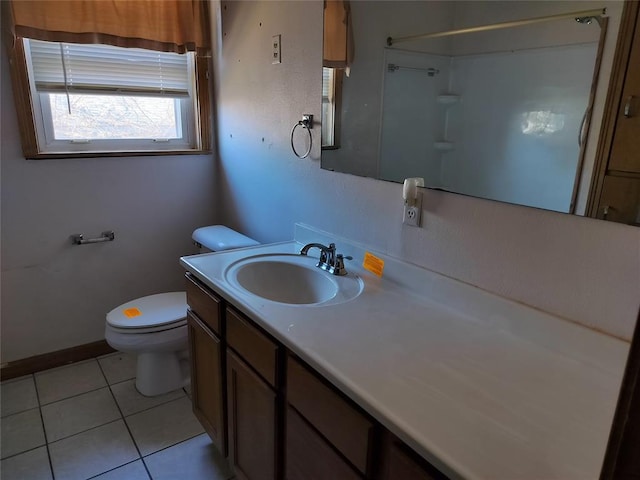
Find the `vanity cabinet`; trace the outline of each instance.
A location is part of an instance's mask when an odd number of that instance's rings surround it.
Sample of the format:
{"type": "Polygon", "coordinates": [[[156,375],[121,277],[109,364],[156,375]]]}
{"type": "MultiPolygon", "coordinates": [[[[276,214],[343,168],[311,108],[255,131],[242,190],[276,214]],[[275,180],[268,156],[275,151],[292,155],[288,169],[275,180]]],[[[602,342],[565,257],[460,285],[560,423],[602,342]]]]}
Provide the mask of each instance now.
{"type": "Polygon", "coordinates": [[[229,460],[238,478],[245,480],[272,480],[278,478],[279,460],[281,451],[277,423],[280,419],[278,406],[279,398],[279,386],[276,382],[278,358],[280,346],[252,324],[243,315],[231,308],[226,308],[227,330],[227,379],[229,460]]]}
{"type": "Polygon", "coordinates": [[[276,377],[279,347],[277,343],[256,327],[243,315],[232,308],[226,308],[227,330],[227,342],[230,347],[241,356],[270,387],[276,388],[276,377]]]}
{"type": "Polygon", "coordinates": [[[217,447],[225,454],[238,480],[441,480],[446,478],[413,452],[335,387],[251,320],[187,273],[188,324],[192,372],[192,399],[194,412],[217,447]]]}
{"type": "Polygon", "coordinates": [[[446,480],[447,478],[431,465],[418,456],[411,450],[400,440],[389,432],[383,433],[383,444],[381,457],[382,462],[379,468],[378,475],[374,478],[377,480],[395,480],[400,479],[423,480],[446,480]]]}
{"type": "Polygon", "coordinates": [[[620,25],[618,40],[601,134],[594,171],[595,172],[588,202],[589,215],[596,218],[632,225],[640,226],[640,156],[638,152],[640,148],[640,63],[640,7],[638,2],[625,2],[620,25]]]}
{"type": "Polygon", "coordinates": [[[276,464],[278,439],[276,425],[277,396],[270,386],[262,379],[244,362],[232,352],[228,350],[227,354],[229,441],[229,460],[237,478],[244,480],[271,480],[278,478],[276,464]]]}
{"type": "Polygon", "coordinates": [[[374,423],[352,403],[343,397],[291,354],[287,359],[287,430],[286,463],[288,480],[311,478],[360,478],[368,473],[369,469],[370,448],[373,443],[374,423]],[[296,443],[291,437],[298,438],[303,442],[308,444],[325,445],[317,451],[323,453],[323,458],[309,459],[302,461],[298,456],[308,457],[318,453],[312,451],[305,454],[304,447],[296,443]],[[332,465],[334,470],[343,472],[341,476],[332,475],[327,471],[328,476],[318,475],[318,467],[317,463],[326,463],[326,467],[332,465]],[[348,470],[353,468],[353,473],[347,474],[348,470]]]}
{"type": "Polygon", "coordinates": [[[285,471],[287,480],[358,480],[362,478],[336,450],[292,407],[288,405],[286,415],[286,464],[285,471]]]}
{"type": "Polygon", "coordinates": [[[216,446],[225,456],[227,448],[224,407],[224,391],[223,376],[224,368],[223,345],[220,335],[221,329],[220,300],[205,290],[191,277],[187,275],[187,300],[190,308],[187,314],[191,367],[191,388],[193,411],[216,446]]]}

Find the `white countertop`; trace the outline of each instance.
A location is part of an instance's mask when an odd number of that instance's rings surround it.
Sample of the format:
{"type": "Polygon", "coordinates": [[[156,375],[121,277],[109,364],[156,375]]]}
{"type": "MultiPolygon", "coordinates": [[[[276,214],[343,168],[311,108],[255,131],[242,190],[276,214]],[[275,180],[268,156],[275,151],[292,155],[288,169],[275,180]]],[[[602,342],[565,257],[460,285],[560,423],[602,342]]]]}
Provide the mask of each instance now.
{"type": "Polygon", "coordinates": [[[350,244],[344,253],[355,256],[346,269],[365,280],[364,292],[351,302],[327,306],[294,306],[264,300],[229,285],[224,278],[225,268],[236,260],[260,253],[298,253],[301,243],[289,242],[181,258],[181,265],[264,328],[430,462],[452,478],[503,480],[581,480],[598,479],[629,347],[627,343],[403,262],[385,257],[385,276],[381,279],[361,269],[362,251],[350,244]]]}

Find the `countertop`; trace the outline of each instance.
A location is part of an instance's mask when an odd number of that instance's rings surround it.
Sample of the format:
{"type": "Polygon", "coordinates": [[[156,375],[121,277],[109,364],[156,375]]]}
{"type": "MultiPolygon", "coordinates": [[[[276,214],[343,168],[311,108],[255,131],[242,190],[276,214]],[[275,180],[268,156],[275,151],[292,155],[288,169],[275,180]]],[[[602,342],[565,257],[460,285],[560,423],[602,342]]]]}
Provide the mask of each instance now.
{"type": "Polygon", "coordinates": [[[240,258],[263,253],[298,253],[301,245],[295,241],[180,258],[181,265],[234,305],[318,371],[377,420],[451,478],[499,480],[533,479],[588,480],[599,476],[629,347],[627,343],[427,270],[387,257],[382,279],[362,269],[362,249],[350,246],[345,253],[355,256],[347,265],[350,275],[357,275],[365,282],[362,294],[353,301],[329,306],[299,306],[282,304],[261,299],[229,285],[223,277],[227,266],[240,258]]]}

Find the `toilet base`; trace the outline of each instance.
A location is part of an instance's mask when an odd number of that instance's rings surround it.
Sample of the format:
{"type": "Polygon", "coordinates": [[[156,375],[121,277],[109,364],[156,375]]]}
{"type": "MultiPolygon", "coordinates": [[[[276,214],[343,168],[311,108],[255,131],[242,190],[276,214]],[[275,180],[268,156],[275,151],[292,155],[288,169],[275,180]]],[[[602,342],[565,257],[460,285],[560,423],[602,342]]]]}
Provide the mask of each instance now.
{"type": "Polygon", "coordinates": [[[138,353],[137,360],[136,389],[143,395],[148,396],[154,396],[161,395],[186,386],[190,381],[190,371],[187,351],[179,351],[177,352],[156,352],[138,353]]]}

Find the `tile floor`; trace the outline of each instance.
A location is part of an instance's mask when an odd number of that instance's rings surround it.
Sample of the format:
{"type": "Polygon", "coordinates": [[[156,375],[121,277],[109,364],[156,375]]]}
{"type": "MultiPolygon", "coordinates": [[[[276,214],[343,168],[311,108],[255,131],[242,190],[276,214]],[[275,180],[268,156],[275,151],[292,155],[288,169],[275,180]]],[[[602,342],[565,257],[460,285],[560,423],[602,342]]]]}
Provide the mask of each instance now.
{"type": "Polygon", "coordinates": [[[158,397],[144,397],[134,388],[135,358],[126,354],[115,353],[94,359],[2,382],[0,389],[1,412],[0,477],[4,480],[84,480],[88,479],[111,480],[227,480],[233,477],[225,463],[192,413],[188,390],[180,389],[158,397]]]}

